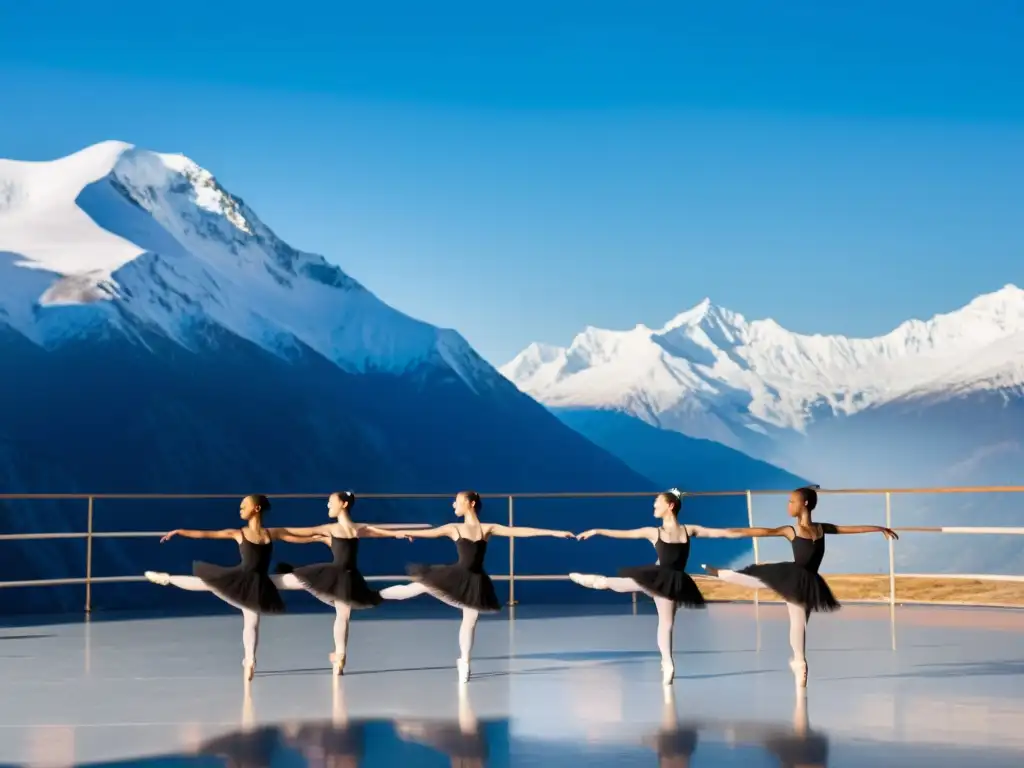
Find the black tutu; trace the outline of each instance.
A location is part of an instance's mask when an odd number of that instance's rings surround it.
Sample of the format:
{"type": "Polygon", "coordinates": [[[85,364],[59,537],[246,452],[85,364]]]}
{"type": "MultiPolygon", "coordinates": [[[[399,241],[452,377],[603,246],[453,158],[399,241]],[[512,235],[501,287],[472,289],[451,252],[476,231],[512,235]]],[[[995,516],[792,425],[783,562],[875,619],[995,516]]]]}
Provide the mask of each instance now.
{"type": "Polygon", "coordinates": [[[292,573],[307,590],[326,602],[341,602],[357,609],[374,607],[384,602],[379,591],[371,589],[360,571],[329,563],[312,564],[296,568],[286,563],[280,563],[275,570],[279,573],[292,573]]]}
{"type": "Polygon", "coordinates": [[[619,577],[633,579],[648,596],[668,599],[691,608],[704,608],[706,604],[705,599],[693,579],[683,571],[658,565],[627,567],[619,569],[619,577]]]}
{"type": "Polygon", "coordinates": [[[793,562],[781,562],[751,565],[737,571],[759,580],[782,597],[787,602],[803,606],[810,612],[829,612],[839,610],[841,605],[834,596],[826,581],[817,573],[793,562]]]}
{"type": "Polygon", "coordinates": [[[458,564],[449,565],[409,565],[407,571],[412,579],[423,584],[433,596],[454,607],[472,609],[483,612],[498,612],[502,609],[489,575],[482,571],[472,571],[458,564]]]}
{"type": "Polygon", "coordinates": [[[259,613],[278,614],[286,612],[285,605],[275,585],[268,574],[243,566],[226,567],[195,560],[193,564],[193,575],[200,579],[213,592],[222,599],[239,608],[245,608],[259,613]]]}

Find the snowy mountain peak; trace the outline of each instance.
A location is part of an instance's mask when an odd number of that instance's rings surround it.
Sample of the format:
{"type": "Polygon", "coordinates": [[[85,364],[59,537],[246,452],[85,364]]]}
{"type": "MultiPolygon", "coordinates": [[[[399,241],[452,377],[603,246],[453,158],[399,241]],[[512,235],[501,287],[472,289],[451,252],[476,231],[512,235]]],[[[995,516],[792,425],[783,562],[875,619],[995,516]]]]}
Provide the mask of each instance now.
{"type": "Polygon", "coordinates": [[[685,326],[697,326],[707,323],[732,325],[745,323],[743,317],[724,308],[715,305],[710,298],[705,298],[693,307],[679,314],[664,325],[662,330],[666,332],[685,326]]]}
{"type": "Polygon", "coordinates": [[[521,389],[552,407],[589,407],[626,411],[657,425],[742,448],[750,432],[764,435],[774,429],[803,430],[822,409],[832,414],[850,414],[906,395],[936,388],[947,390],[1024,383],[1024,366],[1017,359],[1007,360],[1004,350],[1024,348],[1024,290],[1010,284],[995,292],[980,296],[956,311],[926,320],[909,320],[884,336],[866,339],[792,333],[772,320],[748,320],[705,299],[654,331],[640,326],[626,332],[588,328],[566,348],[544,346],[542,356],[530,347],[499,370],[521,389]]]}
{"type": "Polygon", "coordinates": [[[474,386],[496,375],[457,333],[416,321],[385,304],[339,268],[318,255],[299,251],[281,240],[244,202],[219,185],[214,175],[183,154],[161,154],[118,141],[106,141],[46,163],[0,160],[0,323],[47,347],[101,328],[134,335],[142,328],[162,333],[190,349],[203,342],[207,326],[220,327],[286,358],[305,345],[347,370],[402,372],[424,364],[446,367],[474,386]]]}

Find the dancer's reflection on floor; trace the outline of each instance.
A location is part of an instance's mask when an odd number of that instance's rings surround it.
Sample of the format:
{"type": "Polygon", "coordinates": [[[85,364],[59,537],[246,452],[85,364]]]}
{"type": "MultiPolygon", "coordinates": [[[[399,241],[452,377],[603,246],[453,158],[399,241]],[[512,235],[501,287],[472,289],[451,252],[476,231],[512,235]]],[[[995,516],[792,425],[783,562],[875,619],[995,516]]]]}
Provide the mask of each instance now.
{"type": "Polygon", "coordinates": [[[359,768],[365,752],[365,729],[362,723],[349,721],[345,699],[344,678],[334,677],[332,691],[332,718],[330,722],[286,725],[284,729],[287,744],[300,752],[312,768],[359,768]]]}
{"type": "Polygon", "coordinates": [[[485,734],[480,728],[469,697],[468,686],[459,685],[458,723],[421,720],[407,720],[395,721],[393,725],[397,735],[404,740],[416,742],[432,748],[448,756],[452,768],[482,768],[487,765],[488,748],[485,734]]]}
{"type": "Polygon", "coordinates": [[[644,739],[644,743],[653,748],[657,754],[659,768],[690,768],[691,757],[696,749],[698,741],[698,730],[689,724],[681,726],[677,712],[673,686],[664,686],[661,725],[655,733],[644,739]]]}

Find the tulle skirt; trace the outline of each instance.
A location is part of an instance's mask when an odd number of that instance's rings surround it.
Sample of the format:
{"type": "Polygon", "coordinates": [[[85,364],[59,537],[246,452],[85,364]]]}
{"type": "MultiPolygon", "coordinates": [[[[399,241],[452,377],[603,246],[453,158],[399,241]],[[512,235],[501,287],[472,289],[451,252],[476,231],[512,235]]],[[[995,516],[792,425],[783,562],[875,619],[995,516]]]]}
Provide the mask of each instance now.
{"type": "Polygon", "coordinates": [[[684,571],[663,567],[659,565],[628,567],[619,569],[619,577],[633,579],[645,593],[652,597],[658,597],[671,600],[677,604],[692,608],[702,608],[706,606],[705,598],[692,578],[684,571]]]}
{"type": "Polygon", "coordinates": [[[484,571],[473,571],[456,564],[452,565],[410,565],[407,570],[413,580],[423,584],[432,595],[448,604],[461,609],[467,608],[483,612],[496,612],[502,609],[490,577],[484,571]]]}
{"type": "Polygon", "coordinates": [[[193,575],[200,579],[211,591],[234,606],[251,610],[259,613],[278,614],[286,612],[285,605],[276,586],[268,574],[239,566],[226,567],[196,560],[193,564],[193,575]]]}
{"type": "Polygon", "coordinates": [[[841,606],[826,582],[820,575],[792,562],[781,562],[747,566],[737,572],[756,578],[778,594],[787,602],[803,606],[810,612],[829,612],[838,610],[841,606]]]}

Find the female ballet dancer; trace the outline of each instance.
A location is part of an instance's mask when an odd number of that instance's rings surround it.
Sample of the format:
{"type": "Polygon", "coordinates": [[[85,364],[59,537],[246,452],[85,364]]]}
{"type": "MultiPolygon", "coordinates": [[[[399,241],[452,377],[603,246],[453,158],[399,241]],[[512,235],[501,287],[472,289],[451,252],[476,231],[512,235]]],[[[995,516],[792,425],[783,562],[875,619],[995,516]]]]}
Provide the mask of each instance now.
{"type": "Polygon", "coordinates": [[[694,525],[685,525],[678,522],[682,494],[677,488],[656,495],[653,507],[654,517],[661,520],[661,525],[628,530],[591,529],[576,536],[582,541],[596,535],[619,539],[645,539],[652,543],[658,556],[656,565],[621,568],[617,579],[593,574],[570,573],[569,578],[579,585],[593,589],[608,589],[622,593],[642,592],[653,598],[659,615],[657,639],[662,658],[663,685],[671,685],[674,676],[673,645],[673,627],[677,609],[681,605],[691,608],[705,608],[705,599],[694,581],[685,571],[690,549],[690,539],[696,537],[713,537],[721,531],[694,525]]]}
{"type": "Polygon", "coordinates": [[[461,655],[457,662],[460,683],[469,681],[470,659],[479,612],[496,612],[501,608],[492,582],[483,567],[488,540],[491,536],[576,538],[572,532],[524,527],[509,527],[501,524],[483,523],[478,517],[483,504],[480,495],[473,491],[462,491],[455,498],[453,506],[456,516],[464,518],[463,523],[453,523],[426,530],[396,530],[394,534],[412,538],[450,538],[456,542],[458,560],[455,564],[430,566],[410,565],[407,570],[412,579],[412,583],[385,588],[380,594],[384,599],[403,600],[427,593],[452,606],[461,609],[463,616],[459,638],[461,655]]]}
{"type": "Polygon", "coordinates": [[[261,613],[276,614],[286,612],[274,578],[268,575],[274,540],[305,544],[306,538],[290,535],[282,529],[263,528],[262,516],[271,510],[271,504],[266,496],[254,494],[245,497],[240,504],[239,515],[246,524],[243,528],[211,531],[178,529],[171,531],[160,539],[161,544],[176,536],[194,539],[232,539],[238,544],[241,556],[240,564],[229,568],[196,560],[193,565],[193,576],[170,575],[164,572],[146,571],[144,576],[151,582],[161,585],[172,585],[188,591],[209,591],[241,611],[243,616],[243,673],[246,681],[251,681],[254,675],[261,613]]]}
{"type": "Polygon", "coordinates": [[[350,511],[355,502],[355,494],[346,491],[332,493],[327,502],[328,515],[334,522],[318,526],[299,528],[288,527],[279,529],[288,535],[301,538],[304,543],[320,542],[329,545],[333,555],[333,562],[308,565],[295,568],[285,563],[278,564],[275,580],[281,588],[306,590],[325,603],[334,607],[336,612],[334,627],[334,651],[330,656],[334,676],[342,675],[345,663],[351,610],[375,607],[383,601],[378,590],[371,589],[358,569],[357,560],[360,538],[406,538],[391,531],[367,524],[354,523],[350,516],[350,511]]]}
{"type": "Polygon", "coordinates": [[[812,522],[811,515],[817,504],[817,486],[797,489],[790,494],[787,508],[789,516],[797,520],[796,525],[773,528],[733,528],[718,534],[722,538],[784,537],[791,542],[794,561],[750,565],[735,572],[702,565],[709,575],[727,582],[753,589],[770,589],[780,595],[787,605],[790,621],[790,641],[793,654],[790,664],[799,687],[806,687],[808,674],[806,655],[806,627],[812,612],[828,612],[837,610],[841,607],[825,580],[818,573],[825,551],[824,536],[828,534],[855,534],[880,532],[888,539],[898,539],[897,533],[888,528],[877,526],[842,526],[812,522]]]}

